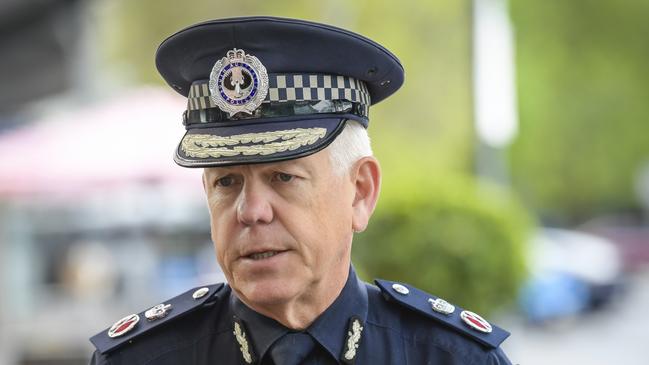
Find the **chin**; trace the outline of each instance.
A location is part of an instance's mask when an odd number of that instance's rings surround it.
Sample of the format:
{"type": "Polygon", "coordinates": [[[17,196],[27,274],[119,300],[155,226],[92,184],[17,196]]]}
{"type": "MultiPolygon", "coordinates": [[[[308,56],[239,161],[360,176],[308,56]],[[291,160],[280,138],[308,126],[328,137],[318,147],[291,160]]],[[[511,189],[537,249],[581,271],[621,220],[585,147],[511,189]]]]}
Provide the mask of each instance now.
{"type": "Polygon", "coordinates": [[[245,284],[239,286],[235,289],[249,305],[258,305],[262,306],[273,305],[280,305],[289,302],[299,295],[300,291],[295,284],[290,282],[290,279],[270,278],[267,277],[259,280],[245,281],[245,284]]]}

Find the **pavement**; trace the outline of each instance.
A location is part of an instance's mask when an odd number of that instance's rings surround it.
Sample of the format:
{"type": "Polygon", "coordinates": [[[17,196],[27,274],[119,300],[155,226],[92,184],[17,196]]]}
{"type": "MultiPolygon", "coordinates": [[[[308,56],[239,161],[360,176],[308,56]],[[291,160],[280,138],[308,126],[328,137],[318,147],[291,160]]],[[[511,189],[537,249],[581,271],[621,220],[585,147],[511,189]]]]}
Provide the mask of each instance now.
{"type": "Polygon", "coordinates": [[[505,318],[496,322],[513,334],[502,346],[514,364],[527,365],[548,364],[559,365],[568,364],[609,365],[613,364],[644,365],[649,364],[649,321],[645,323],[649,309],[649,267],[630,276],[625,291],[606,308],[545,326],[536,326],[525,323],[523,319],[518,317],[505,318]]]}

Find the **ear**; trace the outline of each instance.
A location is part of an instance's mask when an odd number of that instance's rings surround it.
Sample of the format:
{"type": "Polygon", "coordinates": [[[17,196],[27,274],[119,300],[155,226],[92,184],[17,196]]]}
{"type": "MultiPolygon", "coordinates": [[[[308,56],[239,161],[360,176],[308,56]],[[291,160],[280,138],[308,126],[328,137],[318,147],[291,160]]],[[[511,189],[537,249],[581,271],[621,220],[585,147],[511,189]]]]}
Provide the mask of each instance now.
{"type": "Polygon", "coordinates": [[[355,186],[355,195],[353,203],[352,228],[354,232],[361,232],[365,230],[369,220],[375,208],[379,195],[381,180],[381,175],[379,163],[374,157],[369,156],[362,158],[356,162],[350,175],[355,186]]]}

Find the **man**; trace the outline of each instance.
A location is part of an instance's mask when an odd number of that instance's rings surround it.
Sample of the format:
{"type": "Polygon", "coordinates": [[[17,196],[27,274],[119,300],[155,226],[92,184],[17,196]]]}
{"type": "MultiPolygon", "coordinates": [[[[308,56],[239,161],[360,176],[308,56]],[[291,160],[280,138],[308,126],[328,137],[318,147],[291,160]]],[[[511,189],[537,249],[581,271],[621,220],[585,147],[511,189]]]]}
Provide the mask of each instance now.
{"type": "Polygon", "coordinates": [[[218,20],[194,25],[171,36],[162,43],[155,58],[159,72],[172,87],[188,97],[188,107],[182,118],[187,130],[176,151],[175,162],[184,167],[204,167],[203,183],[211,216],[211,231],[217,257],[228,283],[197,288],[139,314],[128,315],[91,339],[97,349],[91,363],[95,364],[510,364],[498,346],[509,334],[478,316],[407,285],[378,279],[375,286],[359,281],[350,260],[353,234],[364,230],[376,205],[381,180],[379,164],[372,155],[367,131],[369,107],[395,92],[403,82],[403,69],[397,57],[373,41],[342,29],[299,20],[255,17],[218,20]]]}

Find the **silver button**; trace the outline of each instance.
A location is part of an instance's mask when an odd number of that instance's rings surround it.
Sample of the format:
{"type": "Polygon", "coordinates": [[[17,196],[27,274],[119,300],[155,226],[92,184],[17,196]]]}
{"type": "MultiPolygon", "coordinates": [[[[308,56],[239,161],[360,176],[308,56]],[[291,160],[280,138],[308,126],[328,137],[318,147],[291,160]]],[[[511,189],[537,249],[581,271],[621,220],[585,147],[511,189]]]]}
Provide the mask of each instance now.
{"type": "Polygon", "coordinates": [[[209,292],[209,288],[205,287],[203,287],[201,288],[196,290],[192,295],[192,296],[195,300],[199,299],[203,297],[209,292]]]}
{"type": "Polygon", "coordinates": [[[403,285],[395,283],[392,285],[392,289],[394,290],[398,293],[404,295],[408,295],[409,293],[409,289],[403,285]]]}

